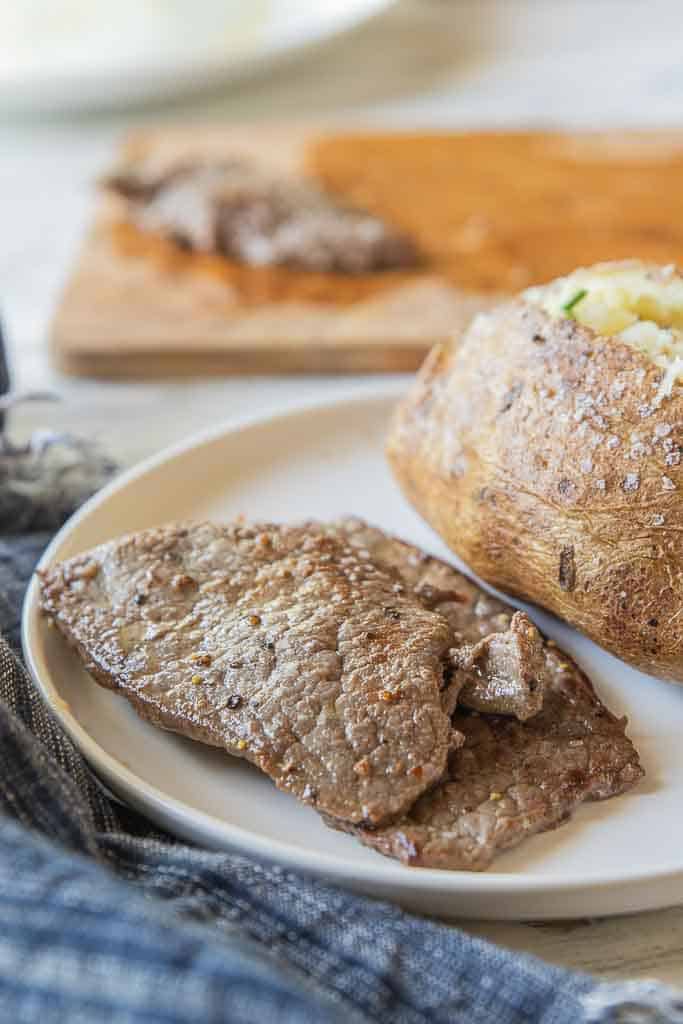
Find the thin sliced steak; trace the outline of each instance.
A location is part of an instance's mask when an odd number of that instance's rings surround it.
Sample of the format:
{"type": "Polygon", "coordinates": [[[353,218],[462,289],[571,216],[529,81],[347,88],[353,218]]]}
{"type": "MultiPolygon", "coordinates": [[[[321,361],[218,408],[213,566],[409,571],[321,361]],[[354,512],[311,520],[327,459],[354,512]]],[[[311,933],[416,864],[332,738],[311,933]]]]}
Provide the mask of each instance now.
{"type": "Polygon", "coordinates": [[[356,518],[339,520],[327,529],[335,535],[347,537],[352,544],[378,562],[392,568],[426,608],[437,611],[447,618],[453,629],[453,665],[456,670],[451,679],[452,704],[458,703],[488,713],[512,714],[521,720],[527,720],[540,711],[549,679],[542,636],[527,616],[486,593],[471,580],[448,564],[356,518]]]}
{"type": "Polygon", "coordinates": [[[644,776],[637,753],[625,733],[626,721],[615,718],[598,699],[589,681],[571,660],[553,646],[545,646],[551,680],[542,711],[526,723],[507,717],[462,710],[454,715],[454,726],[465,735],[465,744],[450,756],[448,779],[420,798],[400,823],[376,830],[354,829],[354,833],[365,844],[406,864],[445,869],[484,870],[498,853],[519,843],[526,837],[562,824],[582,801],[608,798],[631,788],[644,776]]]}
{"type": "Polygon", "coordinates": [[[277,177],[250,161],[237,159],[231,161],[185,163],[157,174],[134,165],[105,179],[105,185],[127,201],[128,218],[143,230],[166,235],[190,249],[213,252],[252,266],[282,265],[313,272],[363,273],[417,266],[421,260],[415,244],[405,234],[373,214],[342,203],[306,179],[277,177]]]}
{"type": "Polygon", "coordinates": [[[443,617],[424,608],[394,577],[342,538],[332,537],[313,527],[175,524],[144,531],[104,545],[41,573],[43,606],[100,684],[120,691],[143,717],[158,725],[246,758],[266,772],[279,786],[331,816],[350,823],[380,824],[396,818],[445,773],[448,750],[460,740],[442,706],[443,668],[453,632],[443,617]]]}

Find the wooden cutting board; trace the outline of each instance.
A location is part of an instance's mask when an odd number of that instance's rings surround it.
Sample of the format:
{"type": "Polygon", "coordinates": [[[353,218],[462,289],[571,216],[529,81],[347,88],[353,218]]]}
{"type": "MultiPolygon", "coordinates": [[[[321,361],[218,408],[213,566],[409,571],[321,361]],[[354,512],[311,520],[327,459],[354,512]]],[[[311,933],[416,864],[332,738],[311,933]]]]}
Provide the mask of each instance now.
{"type": "Polygon", "coordinates": [[[352,276],[239,266],[221,258],[186,254],[169,242],[142,234],[122,222],[122,210],[114,199],[105,198],[53,321],[52,350],[57,366],[67,373],[111,377],[180,374],[397,371],[415,369],[431,346],[459,329],[475,312],[501,296],[599,260],[637,257],[664,263],[683,261],[683,134],[566,135],[551,133],[385,134],[326,134],[299,126],[247,128],[191,126],[147,131],[131,137],[123,147],[123,159],[152,158],[163,165],[194,156],[243,154],[285,172],[315,175],[326,187],[411,233],[427,256],[419,271],[352,276]]]}

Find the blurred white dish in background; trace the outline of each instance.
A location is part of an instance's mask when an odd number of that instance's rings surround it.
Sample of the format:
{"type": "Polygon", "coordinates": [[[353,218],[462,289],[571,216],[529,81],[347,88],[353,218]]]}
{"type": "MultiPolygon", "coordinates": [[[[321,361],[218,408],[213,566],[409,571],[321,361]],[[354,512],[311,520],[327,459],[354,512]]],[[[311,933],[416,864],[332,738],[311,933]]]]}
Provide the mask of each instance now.
{"type": "Polygon", "coordinates": [[[0,4],[0,110],[5,113],[15,110],[49,112],[106,108],[172,97],[259,70],[273,59],[351,28],[389,6],[392,0],[160,0],[25,0],[0,4]]]}

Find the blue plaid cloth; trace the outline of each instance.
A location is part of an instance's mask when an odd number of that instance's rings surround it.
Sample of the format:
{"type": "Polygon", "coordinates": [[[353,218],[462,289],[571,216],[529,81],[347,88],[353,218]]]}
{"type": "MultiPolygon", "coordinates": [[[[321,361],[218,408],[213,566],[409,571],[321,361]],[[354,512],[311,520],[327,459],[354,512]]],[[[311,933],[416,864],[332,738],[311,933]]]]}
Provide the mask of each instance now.
{"type": "Polygon", "coordinates": [[[341,1024],[577,1024],[582,1021],[598,1024],[683,1024],[683,1003],[675,992],[656,984],[608,985],[475,940],[460,931],[236,855],[202,851],[160,834],[141,816],[107,799],[79,754],[46,711],[18,658],[19,603],[32,568],[49,536],[44,533],[0,539],[0,630],[7,639],[0,639],[0,1022],[19,1024],[341,1024]]]}

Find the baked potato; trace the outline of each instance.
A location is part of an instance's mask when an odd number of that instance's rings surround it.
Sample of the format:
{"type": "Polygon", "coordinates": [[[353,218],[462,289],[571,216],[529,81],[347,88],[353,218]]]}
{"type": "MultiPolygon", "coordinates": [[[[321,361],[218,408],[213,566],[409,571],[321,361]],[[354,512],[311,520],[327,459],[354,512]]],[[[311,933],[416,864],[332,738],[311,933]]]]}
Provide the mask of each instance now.
{"type": "Polygon", "coordinates": [[[390,433],[387,453],[398,481],[410,501],[456,553],[486,582],[551,610],[623,660],[659,677],[683,683],[683,470],[681,466],[683,410],[683,278],[675,267],[657,267],[630,260],[582,269],[476,317],[460,337],[431,351],[408,397],[398,407],[390,433]]]}

